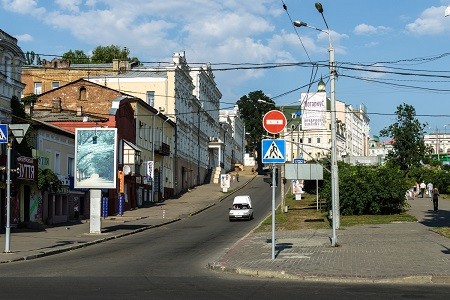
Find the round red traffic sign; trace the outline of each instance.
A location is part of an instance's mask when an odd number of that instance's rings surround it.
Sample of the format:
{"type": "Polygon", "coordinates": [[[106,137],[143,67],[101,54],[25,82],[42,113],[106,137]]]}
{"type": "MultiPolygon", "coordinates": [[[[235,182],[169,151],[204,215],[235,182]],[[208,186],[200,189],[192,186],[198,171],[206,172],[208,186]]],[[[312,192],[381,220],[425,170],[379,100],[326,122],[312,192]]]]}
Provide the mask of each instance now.
{"type": "Polygon", "coordinates": [[[281,111],[277,110],[271,110],[264,115],[263,120],[263,126],[266,131],[272,134],[277,134],[284,130],[285,127],[287,123],[286,117],[285,116],[281,111]]]}

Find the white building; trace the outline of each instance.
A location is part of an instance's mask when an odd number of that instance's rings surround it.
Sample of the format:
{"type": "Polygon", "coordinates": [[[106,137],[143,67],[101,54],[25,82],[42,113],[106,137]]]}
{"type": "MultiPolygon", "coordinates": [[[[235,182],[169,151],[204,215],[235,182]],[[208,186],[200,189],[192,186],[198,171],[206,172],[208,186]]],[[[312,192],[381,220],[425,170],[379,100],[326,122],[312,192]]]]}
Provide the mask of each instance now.
{"type": "MultiPolygon", "coordinates": [[[[286,141],[287,161],[293,161],[294,158],[302,158],[306,161],[317,160],[330,156],[331,142],[331,121],[330,100],[328,97],[326,101],[325,123],[326,125],[324,129],[318,129],[302,130],[302,113],[300,104],[293,106],[286,106],[279,108],[286,115],[287,125],[282,135],[286,141]]],[[[362,105],[357,110],[341,101],[336,100],[336,138],[337,158],[340,159],[347,156],[364,156],[368,155],[369,120],[365,107],[362,105]]],[[[318,92],[325,92],[325,84],[321,80],[318,85],[318,92]]]]}
{"type": "Polygon", "coordinates": [[[225,156],[230,158],[224,166],[224,170],[233,170],[236,164],[244,165],[244,156],[245,148],[244,150],[245,130],[243,121],[240,117],[238,105],[235,105],[233,109],[229,110],[220,110],[220,115],[219,120],[222,127],[230,131],[231,137],[230,141],[225,148],[225,156]]]}
{"type": "Polygon", "coordinates": [[[442,131],[438,130],[440,129],[435,129],[434,132],[428,133],[424,135],[424,139],[425,145],[432,148],[432,154],[433,154],[440,157],[445,155],[450,154],[450,134],[447,134],[446,130],[442,131]]]}
{"type": "Polygon", "coordinates": [[[163,113],[176,123],[174,158],[175,184],[175,193],[182,191],[209,180],[213,170],[221,166],[220,149],[224,150],[225,144],[219,142],[220,131],[219,124],[219,108],[222,95],[216,85],[212,71],[209,65],[193,68],[188,65],[184,52],[178,52],[173,55],[171,63],[156,67],[139,67],[118,75],[108,75],[87,78],[91,81],[142,99],[163,113]]]}
{"type": "Polygon", "coordinates": [[[25,62],[25,57],[23,52],[17,44],[17,39],[8,34],[0,29],[0,76],[0,123],[6,124],[11,122],[11,97],[16,96],[19,100],[25,86],[21,81],[21,71],[22,67],[25,62]]]}

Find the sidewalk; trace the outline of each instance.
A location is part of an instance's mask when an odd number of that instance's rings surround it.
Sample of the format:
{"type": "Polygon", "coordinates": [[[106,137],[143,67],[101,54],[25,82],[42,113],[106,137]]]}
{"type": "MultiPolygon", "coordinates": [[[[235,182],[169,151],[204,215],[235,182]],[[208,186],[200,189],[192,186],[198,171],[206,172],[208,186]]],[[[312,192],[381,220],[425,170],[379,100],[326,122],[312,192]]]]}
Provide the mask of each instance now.
{"type": "MultiPolygon", "coordinates": [[[[170,199],[147,208],[141,208],[124,212],[123,216],[111,216],[101,220],[102,234],[90,234],[89,221],[85,220],[47,228],[39,231],[28,229],[19,229],[11,228],[10,245],[10,252],[5,254],[5,234],[4,229],[0,235],[0,263],[5,263],[23,260],[28,260],[72,250],[114,239],[145,230],[178,221],[195,214],[216,204],[228,195],[222,192],[220,185],[211,183],[199,186],[185,193],[176,199],[170,199]]],[[[239,182],[232,182],[229,191],[233,192],[241,188],[254,178],[250,171],[240,172],[239,182]]]]}
{"type": "Polygon", "coordinates": [[[430,198],[415,198],[408,201],[411,206],[408,212],[417,218],[420,222],[354,226],[337,230],[337,239],[338,247],[330,247],[331,230],[308,230],[276,232],[275,260],[271,259],[272,255],[271,232],[257,233],[252,232],[238,242],[222,257],[208,266],[213,270],[231,272],[253,276],[285,278],[315,281],[394,283],[427,283],[450,284],[450,240],[430,231],[431,226],[450,226],[450,200],[439,200],[439,212],[434,212],[430,198]]]}

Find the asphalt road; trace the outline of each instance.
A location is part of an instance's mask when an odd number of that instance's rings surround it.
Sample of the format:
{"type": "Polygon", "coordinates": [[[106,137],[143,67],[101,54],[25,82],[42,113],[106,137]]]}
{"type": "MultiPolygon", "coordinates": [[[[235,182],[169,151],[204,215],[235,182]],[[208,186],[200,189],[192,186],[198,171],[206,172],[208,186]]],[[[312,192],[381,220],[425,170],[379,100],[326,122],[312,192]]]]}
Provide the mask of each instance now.
{"type": "Polygon", "coordinates": [[[172,224],[96,245],[40,259],[0,265],[0,295],[1,299],[150,299],[316,299],[328,298],[339,299],[378,299],[382,298],[395,299],[446,299],[449,292],[449,286],[407,286],[393,285],[329,284],[309,282],[285,281],[271,279],[253,278],[211,271],[206,268],[207,263],[217,258],[271,213],[271,193],[268,185],[259,178],[251,183],[238,194],[251,194],[255,208],[254,221],[229,222],[227,214],[232,201],[231,197],[197,215],[172,224]]]}

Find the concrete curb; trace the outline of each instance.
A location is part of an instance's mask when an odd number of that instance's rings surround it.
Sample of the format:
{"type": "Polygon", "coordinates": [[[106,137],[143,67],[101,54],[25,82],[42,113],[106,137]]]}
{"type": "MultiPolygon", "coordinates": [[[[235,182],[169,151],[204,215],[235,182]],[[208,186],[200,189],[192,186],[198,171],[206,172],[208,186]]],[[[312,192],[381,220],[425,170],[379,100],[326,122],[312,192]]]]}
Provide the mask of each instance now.
{"type": "Polygon", "coordinates": [[[310,282],[323,282],[346,283],[359,283],[382,284],[427,284],[450,285],[450,276],[411,276],[388,278],[376,278],[354,277],[324,276],[302,275],[293,274],[282,271],[272,271],[238,268],[229,268],[224,266],[208,263],[208,269],[216,272],[231,273],[253,277],[266,278],[286,279],[310,282]]]}

